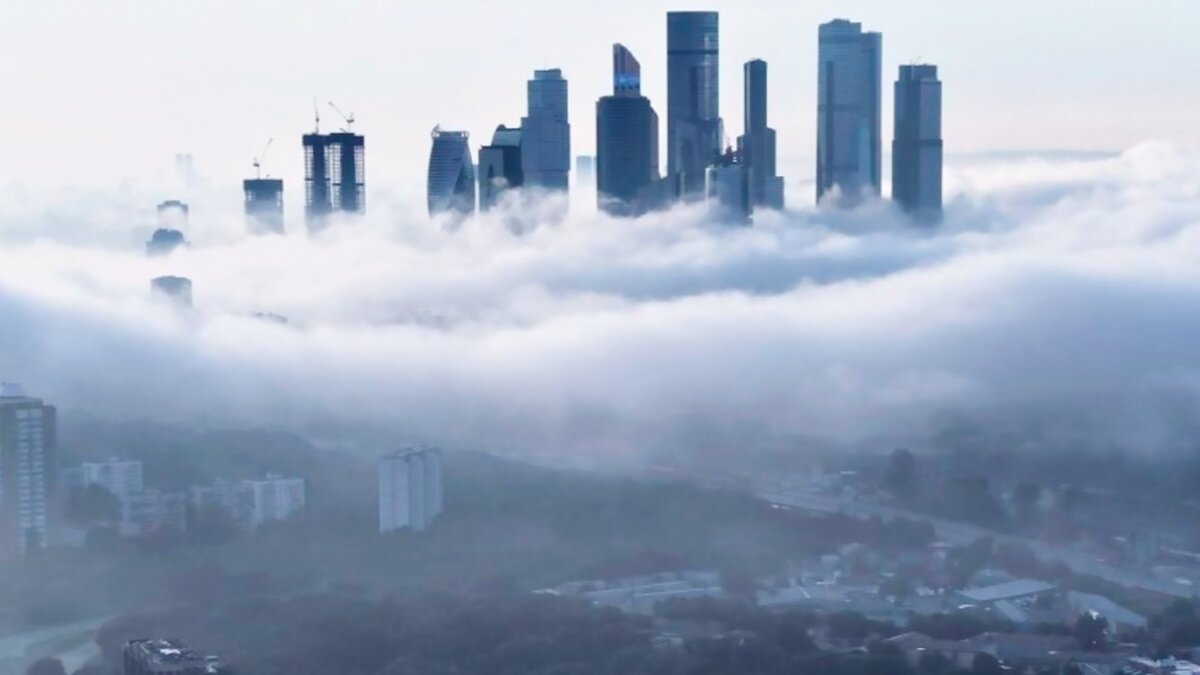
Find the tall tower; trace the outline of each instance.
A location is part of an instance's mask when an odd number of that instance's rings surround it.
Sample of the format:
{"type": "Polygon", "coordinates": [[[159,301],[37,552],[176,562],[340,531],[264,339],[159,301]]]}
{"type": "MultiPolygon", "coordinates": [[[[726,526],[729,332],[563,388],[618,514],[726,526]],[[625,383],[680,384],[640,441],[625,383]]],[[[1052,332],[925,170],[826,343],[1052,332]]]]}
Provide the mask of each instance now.
{"type": "Polygon", "coordinates": [[[817,201],[836,187],[847,204],[853,204],[867,197],[880,195],[881,182],[881,34],[874,32],[863,33],[862,24],[836,19],[819,27],[819,68],[817,164],[817,201]]]}
{"type": "Polygon", "coordinates": [[[613,49],[613,94],[601,98],[597,103],[596,177],[599,209],[614,215],[637,215],[645,210],[646,205],[641,198],[644,191],[659,178],[658,138],[658,117],[648,99],[641,95],[640,85],[641,77],[640,64],[630,51],[621,44],[614,44],[613,49]]]}
{"type": "Polygon", "coordinates": [[[378,465],[379,503],[379,533],[387,533],[407,528],[414,532],[423,532],[443,510],[443,501],[441,466],[441,452],[433,448],[414,448],[386,455],[378,465]]]}
{"type": "Polygon", "coordinates": [[[302,137],[305,159],[305,185],[306,223],[311,233],[326,227],[328,217],[335,213],[365,213],[365,140],[363,136],[344,130],[335,133],[321,134],[315,131],[302,137]]]}
{"type": "Polygon", "coordinates": [[[926,222],[935,222],[941,218],[942,205],[943,141],[941,135],[941,85],[935,65],[906,65],[900,67],[898,79],[895,84],[892,196],[894,201],[917,219],[926,222]]]}
{"type": "Polygon", "coordinates": [[[436,126],[431,134],[432,144],[428,170],[427,195],[428,210],[431,216],[446,213],[455,213],[461,216],[473,214],[476,207],[476,181],[473,161],[469,145],[469,134],[464,131],[448,131],[436,126]]]}
{"type": "Polygon", "coordinates": [[[667,173],[679,180],[684,196],[703,194],[706,167],[721,155],[723,143],[723,124],[719,114],[719,15],[715,12],[668,12],[667,17],[668,68],[667,132],[668,142],[667,173]]]}
{"type": "Polygon", "coordinates": [[[570,140],[570,126],[568,116],[568,84],[559,69],[535,70],[534,78],[527,83],[528,113],[522,120],[522,168],[526,185],[555,190],[568,190],[571,159],[570,140]]]}
{"type": "Polygon", "coordinates": [[[524,182],[521,158],[522,146],[522,130],[501,125],[494,132],[491,145],[481,147],[478,154],[479,159],[477,168],[479,188],[479,211],[487,212],[495,205],[506,190],[523,186],[524,182]]]}
{"type": "Polygon", "coordinates": [[[282,234],[284,230],[283,211],[283,179],[255,178],[243,180],[245,213],[250,231],[257,234],[268,233],[282,234]]]}
{"type": "Polygon", "coordinates": [[[783,179],[777,176],[776,149],[776,131],[767,125],[767,63],[761,60],[751,60],[744,65],[744,112],[745,126],[744,133],[738,140],[738,149],[744,169],[747,173],[751,203],[755,207],[782,209],[784,204],[783,179]]]}
{"type": "Polygon", "coordinates": [[[57,483],[57,466],[56,409],[39,399],[26,396],[18,385],[0,384],[0,559],[26,555],[46,547],[50,543],[54,525],[54,499],[57,483]]]}

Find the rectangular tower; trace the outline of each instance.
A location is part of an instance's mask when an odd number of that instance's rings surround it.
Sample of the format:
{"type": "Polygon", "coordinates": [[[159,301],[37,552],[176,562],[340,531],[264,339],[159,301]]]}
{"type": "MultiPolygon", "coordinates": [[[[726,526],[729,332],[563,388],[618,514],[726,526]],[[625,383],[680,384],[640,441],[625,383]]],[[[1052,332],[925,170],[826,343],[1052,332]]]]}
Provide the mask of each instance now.
{"type": "Polygon", "coordinates": [[[423,532],[442,511],[443,505],[440,451],[430,448],[420,448],[397,452],[384,457],[380,462],[378,470],[379,492],[379,532],[386,533],[406,529],[416,532],[423,532]]]}
{"type": "Polygon", "coordinates": [[[255,234],[272,233],[282,234],[284,230],[283,211],[283,179],[257,178],[243,180],[245,212],[250,230],[255,234]]]}
{"type": "Polygon", "coordinates": [[[819,68],[817,164],[817,194],[818,202],[837,187],[844,203],[851,205],[867,197],[880,195],[881,181],[881,34],[873,32],[863,32],[861,24],[839,19],[819,26],[819,68]]]}
{"type": "Polygon", "coordinates": [[[751,60],[744,65],[744,108],[745,132],[738,140],[738,151],[748,180],[751,202],[754,207],[783,209],[783,179],[777,175],[776,150],[776,131],[768,126],[767,109],[767,63],[761,60],[751,60]]]}
{"type": "Polygon", "coordinates": [[[305,134],[302,138],[305,156],[305,185],[306,221],[310,231],[318,231],[326,225],[326,218],[335,213],[365,213],[365,141],[364,136],[345,131],[328,134],[305,134]]]}
{"type": "Polygon", "coordinates": [[[4,384],[0,386],[0,559],[28,555],[44,548],[50,544],[54,525],[54,500],[57,478],[56,409],[35,398],[26,396],[18,385],[4,384]]]}
{"type": "Polygon", "coordinates": [[[940,219],[942,210],[943,143],[941,135],[941,85],[935,65],[906,65],[900,67],[899,77],[895,85],[895,106],[893,152],[892,197],[899,206],[919,220],[926,222],[934,222],[940,219]]]}
{"type": "Polygon", "coordinates": [[[529,186],[555,190],[568,190],[571,159],[570,140],[570,127],[568,113],[568,84],[559,69],[535,70],[534,78],[527,83],[528,113],[522,120],[522,168],[525,184],[529,186]]]}
{"type": "Polygon", "coordinates": [[[668,75],[667,126],[667,173],[680,182],[683,196],[704,194],[706,167],[720,156],[723,150],[723,124],[719,114],[719,16],[717,12],[667,12],[668,75]]]}

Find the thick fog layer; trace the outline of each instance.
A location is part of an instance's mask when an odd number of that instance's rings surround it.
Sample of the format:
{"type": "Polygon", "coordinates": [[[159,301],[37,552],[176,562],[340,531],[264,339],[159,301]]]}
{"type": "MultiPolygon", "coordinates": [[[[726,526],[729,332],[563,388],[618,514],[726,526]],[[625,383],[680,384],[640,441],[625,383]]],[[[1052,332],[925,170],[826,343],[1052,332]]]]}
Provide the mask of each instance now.
{"type": "MultiPolygon", "coordinates": [[[[1190,450],[1200,423],[1200,154],[1148,143],[1111,158],[1009,158],[958,166],[950,171],[946,222],[934,231],[909,224],[885,202],[849,212],[808,208],[759,216],[753,229],[712,225],[699,206],[627,221],[584,214],[560,219],[561,202],[508,209],[452,230],[429,222],[417,204],[375,199],[365,221],[337,224],[321,236],[245,237],[240,217],[194,201],[187,251],[147,260],[141,246],[153,226],[152,203],[128,192],[59,194],[50,202],[12,194],[0,214],[0,374],[77,413],[291,428],[333,438],[360,431],[389,437],[495,448],[636,453],[667,444],[717,444],[734,451],[742,440],[823,437],[848,443],[908,441],[969,435],[985,421],[995,442],[1033,449],[1118,447],[1147,452],[1190,450]],[[147,280],[164,273],[191,277],[196,311],[183,313],[151,300],[147,280]],[[258,311],[287,316],[288,326],[253,317],[258,311]]],[[[288,213],[289,229],[300,231],[302,214],[288,213]]]]}

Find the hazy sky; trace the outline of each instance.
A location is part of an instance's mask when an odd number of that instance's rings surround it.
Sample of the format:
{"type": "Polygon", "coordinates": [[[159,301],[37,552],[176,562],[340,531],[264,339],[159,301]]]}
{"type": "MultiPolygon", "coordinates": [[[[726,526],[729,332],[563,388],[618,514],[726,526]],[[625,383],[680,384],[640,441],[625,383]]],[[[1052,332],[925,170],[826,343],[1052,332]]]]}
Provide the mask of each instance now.
{"type": "Polygon", "coordinates": [[[665,17],[668,9],[716,9],[721,11],[722,111],[731,137],[741,127],[740,64],[753,57],[766,58],[771,66],[771,123],[779,130],[780,154],[790,185],[812,175],[817,24],[834,17],[850,17],[884,33],[885,139],[890,139],[890,85],[898,64],[920,58],[940,65],[945,86],[945,135],[949,152],[1048,149],[1120,150],[1142,140],[1161,139],[1189,148],[1200,138],[1200,1],[1012,0],[985,3],[956,0],[712,0],[692,5],[656,0],[457,0],[453,2],[281,0],[48,0],[10,3],[0,24],[1,125],[6,161],[0,162],[0,183],[166,186],[175,151],[192,152],[200,172],[215,185],[234,188],[268,138],[275,138],[267,169],[287,180],[289,211],[297,213],[301,162],[299,135],[312,127],[312,96],[318,95],[325,129],[336,124],[328,99],[360,118],[356,128],[367,135],[368,187],[413,195],[422,190],[431,128],[436,124],[472,131],[476,148],[498,123],[517,124],[524,109],[525,82],[535,68],[561,67],[570,82],[574,153],[594,152],[594,101],[609,88],[610,44],[618,40],[631,48],[643,64],[644,90],[665,119],[665,17]]]}

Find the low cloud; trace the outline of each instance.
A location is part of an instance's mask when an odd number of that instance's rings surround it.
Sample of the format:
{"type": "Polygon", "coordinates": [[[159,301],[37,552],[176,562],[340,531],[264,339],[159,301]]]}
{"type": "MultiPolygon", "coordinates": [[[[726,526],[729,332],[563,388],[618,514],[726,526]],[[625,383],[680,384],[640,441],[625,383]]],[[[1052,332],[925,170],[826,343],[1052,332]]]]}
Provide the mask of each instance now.
{"type": "Polygon", "coordinates": [[[624,454],[708,443],[733,452],[748,444],[818,437],[850,445],[933,442],[948,427],[975,429],[986,442],[1033,450],[1118,447],[1141,453],[1193,450],[1200,423],[1200,155],[1149,142],[1112,157],[1007,158],[960,165],[949,172],[946,222],[935,231],[910,225],[885,202],[846,212],[808,208],[761,216],[753,229],[709,224],[698,206],[627,221],[580,213],[555,219],[528,205],[483,216],[454,229],[437,227],[413,205],[377,199],[366,220],[341,223],[319,236],[245,237],[237,214],[194,208],[189,248],[164,259],[145,259],[140,248],[147,209],[125,193],[56,195],[51,209],[29,197],[0,212],[0,374],[79,414],[290,428],[328,439],[372,438],[376,444],[417,440],[505,449],[624,454]],[[167,272],[193,278],[197,311],[182,315],[149,299],[148,279],[167,272]],[[250,316],[269,311],[291,319],[286,327],[250,316]],[[513,222],[539,226],[518,237],[513,222]]]}

